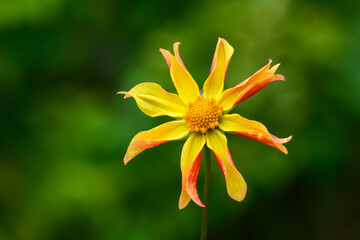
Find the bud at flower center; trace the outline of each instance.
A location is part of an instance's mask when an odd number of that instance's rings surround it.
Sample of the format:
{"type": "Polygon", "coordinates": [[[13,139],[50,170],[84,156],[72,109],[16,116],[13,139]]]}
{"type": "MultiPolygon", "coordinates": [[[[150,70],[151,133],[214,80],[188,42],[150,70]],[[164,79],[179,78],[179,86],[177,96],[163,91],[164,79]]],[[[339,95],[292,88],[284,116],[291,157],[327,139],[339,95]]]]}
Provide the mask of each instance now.
{"type": "Polygon", "coordinates": [[[219,107],[218,103],[216,103],[214,99],[208,100],[200,97],[193,103],[189,103],[189,109],[187,113],[183,117],[188,123],[187,127],[189,128],[190,132],[197,132],[206,133],[209,129],[213,129],[219,125],[218,119],[222,114],[222,107],[219,107]]]}

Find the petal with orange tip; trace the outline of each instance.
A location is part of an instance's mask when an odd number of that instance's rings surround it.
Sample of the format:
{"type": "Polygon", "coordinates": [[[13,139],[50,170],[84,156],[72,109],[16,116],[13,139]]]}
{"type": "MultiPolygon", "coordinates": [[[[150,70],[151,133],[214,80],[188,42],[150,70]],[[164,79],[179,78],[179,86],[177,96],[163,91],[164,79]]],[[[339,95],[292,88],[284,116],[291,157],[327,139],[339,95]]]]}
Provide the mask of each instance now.
{"type": "Polygon", "coordinates": [[[202,149],[205,144],[205,138],[203,134],[199,133],[192,133],[185,143],[182,150],[181,159],[182,184],[182,190],[181,195],[179,201],[179,209],[185,208],[191,199],[199,206],[204,207],[204,206],[199,197],[196,186],[197,180],[201,159],[202,149]]]}
{"type": "MultiPolygon", "coordinates": [[[[167,64],[170,69],[172,64],[172,60],[171,58],[172,54],[167,50],[160,48],[159,50],[162,54],[167,64]]],[[[176,42],[173,44],[173,48],[174,50],[175,56],[181,65],[185,68],[186,68],[180,56],[179,52],[179,48],[180,42],[176,42]]]]}
{"type": "Polygon", "coordinates": [[[219,123],[219,128],[224,131],[230,132],[258,141],[275,148],[281,151],[286,154],[289,154],[286,148],[283,144],[289,142],[293,136],[286,138],[280,139],[269,133],[267,129],[264,125],[259,122],[246,119],[237,114],[228,114],[222,116],[219,123]]]}
{"type": "Polygon", "coordinates": [[[206,144],[214,153],[225,177],[227,190],[230,197],[237,201],[242,201],[245,197],[247,189],[247,186],[245,181],[240,173],[236,168],[233,162],[229,151],[227,147],[227,140],[224,134],[223,134],[218,130],[212,130],[207,132],[206,137],[206,144]]]}
{"type": "Polygon", "coordinates": [[[228,65],[233,54],[234,50],[232,46],[225,40],[219,37],[215,52],[211,68],[210,74],[204,84],[204,97],[208,99],[212,98],[217,99],[221,94],[223,90],[225,77],[228,65]]]}
{"type": "Polygon", "coordinates": [[[219,100],[219,105],[223,107],[224,111],[228,111],[237,104],[252,96],[254,94],[263,88],[268,84],[274,81],[281,80],[285,80],[284,76],[279,74],[274,75],[276,71],[280,64],[277,64],[270,68],[271,60],[269,60],[269,63],[254,74],[250,77],[234,87],[226,90],[223,92],[219,100]]]}
{"type": "Polygon", "coordinates": [[[135,100],[139,108],[147,115],[151,117],[162,116],[167,115],[175,118],[179,118],[183,116],[187,112],[188,108],[182,101],[177,94],[170,93],[165,91],[161,86],[155,83],[145,82],[146,83],[141,83],[132,88],[129,92],[121,91],[117,94],[125,94],[124,98],[133,97],[135,100]]]}
{"type": "Polygon", "coordinates": [[[199,88],[197,84],[190,74],[179,62],[174,56],[171,56],[172,64],[171,63],[170,74],[173,82],[181,100],[185,103],[187,104],[193,102],[195,102],[197,98],[200,94],[199,88]]]}
{"type": "Polygon", "coordinates": [[[188,135],[189,131],[187,127],[187,123],[184,119],[179,121],[171,121],[160,125],[147,131],[138,132],[131,141],[124,158],[124,163],[125,165],[132,159],[140,153],[145,150],[162,144],[174,140],[183,139],[188,135]]]}

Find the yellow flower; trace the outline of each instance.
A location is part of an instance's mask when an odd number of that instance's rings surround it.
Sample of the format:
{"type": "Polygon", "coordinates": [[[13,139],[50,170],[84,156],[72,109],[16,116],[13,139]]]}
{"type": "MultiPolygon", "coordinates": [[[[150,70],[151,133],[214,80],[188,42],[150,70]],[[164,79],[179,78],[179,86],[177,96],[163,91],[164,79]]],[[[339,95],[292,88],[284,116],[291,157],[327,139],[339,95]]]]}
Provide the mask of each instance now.
{"type": "Polygon", "coordinates": [[[279,64],[270,68],[271,61],[250,77],[232,88],[223,91],[225,77],[228,65],[234,51],[232,47],[226,40],[219,38],[216,48],[209,76],[203,85],[203,94],[194,80],[185,67],[179,55],[179,42],[174,44],[175,57],[168,50],[160,49],[170,69],[170,75],[179,95],[167,92],[159,84],[146,82],[137,85],[128,92],[121,91],[120,94],[125,94],[124,98],[133,97],[141,110],[150,117],[167,115],[176,119],[176,120],[165,123],[147,131],[143,131],[136,134],[130,143],[124,158],[125,165],[137,155],[148,148],[154,147],[172,140],[187,139],[183,147],[181,156],[182,190],[179,202],[179,209],[185,208],[191,199],[200,206],[204,206],[199,197],[196,186],[203,148],[205,144],[213,151],[226,180],[226,185],[229,196],[235,200],[242,201],[246,195],[247,187],[246,183],[234,164],[227,145],[227,139],[224,132],[231,132],[266,144],[287,154],[287,150],[283,144],[289,142],[291,137],[280,139],[269,133],[264,125],[256,121],[249,120],[237,114],[227,114],[233,107],[254,94],[273,81],[284,80],[284,76],[275,73],[279,64]]]}

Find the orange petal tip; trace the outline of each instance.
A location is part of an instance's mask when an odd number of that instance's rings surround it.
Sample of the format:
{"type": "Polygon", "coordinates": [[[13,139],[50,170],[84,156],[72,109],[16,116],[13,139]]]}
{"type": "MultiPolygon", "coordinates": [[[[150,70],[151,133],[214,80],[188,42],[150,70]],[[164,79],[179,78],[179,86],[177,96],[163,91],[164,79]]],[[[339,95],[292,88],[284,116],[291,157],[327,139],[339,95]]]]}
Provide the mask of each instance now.
{"type": "Polygon", "coordinates": [[[283,75],[279,74],[275,75],[275,80],[280,80],[285,81],[285,77],[283,75]]]}
{"type": "Polygon", "coordinates": [[[116,93],[119,94],[124,94],[124,99],[131,97],[131,96],[128,92],[124,91],[120,91],[116,93]]]}
{"type": "Polygon", "coordinates": [[[123,160],[124,165],[126,166],[131,159],[128,157],[128,154],[126,154],[123,160]]]}
{"type": "Polygon", "coordinates": [[[284,144],[288,142],[292,139],[292,135],[286,138],[279,138],[271,134],[270,133],[271,137],[275,140],[275,142],[282,144],[284,144]]]}
{"type": "Polygon", "coordinates": [[[285,143],[289,142],[292,138],[292,135],[284,139],[285,140],[284,144],[285,143]]]}

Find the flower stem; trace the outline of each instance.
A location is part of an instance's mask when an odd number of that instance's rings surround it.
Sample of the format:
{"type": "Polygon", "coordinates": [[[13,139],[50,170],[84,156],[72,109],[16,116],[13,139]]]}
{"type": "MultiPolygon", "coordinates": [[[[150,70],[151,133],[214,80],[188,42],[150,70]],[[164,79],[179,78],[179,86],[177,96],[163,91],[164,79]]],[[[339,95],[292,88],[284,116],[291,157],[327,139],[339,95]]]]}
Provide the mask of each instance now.
{"type": "Polygon", "coordinates": [[[204,185],[203,202],[205,206],[203,209],[202,216],[202,221],[201,236],[201,240],[206,240],[207,238],[208,218],[209,196],[210,174],[211,170],[210,155],[210,150],[206,145],[204,148],[205,155],[204,153],[205,159],[205,168],[204,185]]]}

